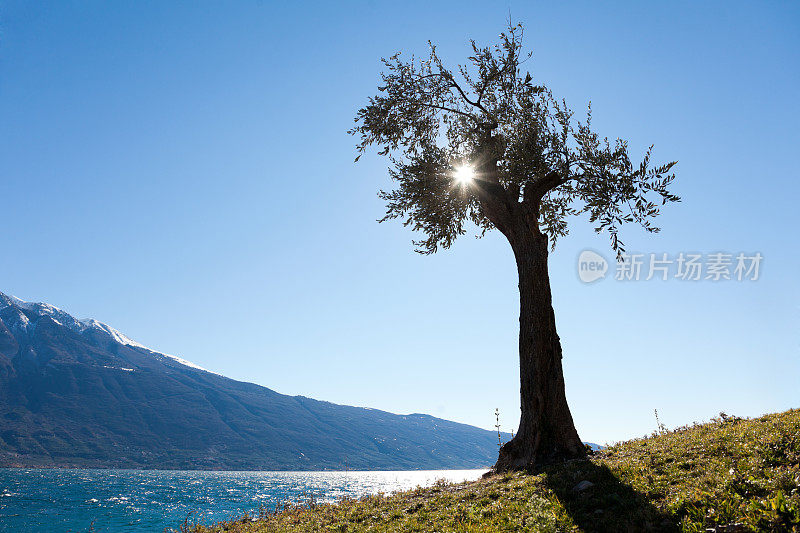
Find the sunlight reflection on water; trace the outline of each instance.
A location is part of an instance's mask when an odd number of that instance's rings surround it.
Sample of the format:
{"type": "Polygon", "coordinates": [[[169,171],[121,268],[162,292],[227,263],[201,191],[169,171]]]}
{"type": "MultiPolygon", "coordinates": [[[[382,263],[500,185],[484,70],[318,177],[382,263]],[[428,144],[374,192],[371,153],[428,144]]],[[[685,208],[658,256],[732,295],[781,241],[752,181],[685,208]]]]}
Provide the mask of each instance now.
{"type": "Polygon", "coordinates": [[[305,500],[311,495],[318,501],[332,501],[345,497],[359,497],[380,492],[389,493],[429,485],[440,479],[455,482],[477,479],[486,470],[327,472],[259,472],[175,471],[0,469],[0,532],[21,531],[36,533],[59,531],[88,532],[92,524],[96,532],[130,532],[161,531],[165,527],[177,527],[190,513],[207,523],[217,521],[258,509],[259,505],[274,507],[278,502],[305,500]]]}

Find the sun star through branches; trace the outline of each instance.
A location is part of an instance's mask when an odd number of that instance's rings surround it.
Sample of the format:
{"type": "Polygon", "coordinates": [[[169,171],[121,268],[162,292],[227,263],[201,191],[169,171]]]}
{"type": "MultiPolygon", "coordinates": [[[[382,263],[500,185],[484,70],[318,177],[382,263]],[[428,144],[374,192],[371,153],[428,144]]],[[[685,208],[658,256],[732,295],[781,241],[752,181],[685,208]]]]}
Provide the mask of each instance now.
{"type": "Polygon", "coordinates": [[[473,168],[469,165],[463,165],[456,168],[454,174],[457,183],[465,187],[469,185],[473,181],[475,177],[475,172],[473,168]]]}

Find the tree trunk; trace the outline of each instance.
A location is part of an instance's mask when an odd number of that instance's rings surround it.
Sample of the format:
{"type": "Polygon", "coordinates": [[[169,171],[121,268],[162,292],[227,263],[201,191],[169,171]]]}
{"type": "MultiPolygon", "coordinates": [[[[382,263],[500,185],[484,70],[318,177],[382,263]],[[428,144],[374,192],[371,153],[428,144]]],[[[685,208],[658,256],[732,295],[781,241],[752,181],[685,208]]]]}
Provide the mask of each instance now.
{"type": "Polygon", "coordinates": [[[501,447],[498,460],[494,467],[496,472],[534,468],[544,464],[585,456],[585,448],[578,435],[566,400],[562,364],[562,350],[556,329],[547,264],[548,250],[548,237],[537,230],[532,231],[526,223],[523,228],[507,235],[513,249],[518,267],[520,298],[520,335],[519,339],[521,391],[521,416],[518,432],[512,440],[501,447]]]}

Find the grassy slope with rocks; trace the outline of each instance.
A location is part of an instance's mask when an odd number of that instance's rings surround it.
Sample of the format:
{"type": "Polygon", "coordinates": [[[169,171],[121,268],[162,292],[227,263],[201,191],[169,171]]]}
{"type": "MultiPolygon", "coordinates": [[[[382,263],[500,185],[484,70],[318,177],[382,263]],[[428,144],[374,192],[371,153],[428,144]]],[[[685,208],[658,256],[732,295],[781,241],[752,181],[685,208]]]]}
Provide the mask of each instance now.
{"type": "Polygon", "coordinates": [[[800,409],[753,419],[742,419],[725,415],[706,424],[689,426],[614,445],[584,460],[550,466],[535,474],[518,473],[492,476],[473,482],[452,485],[443,483],[389,496],[378,495],[331,504],[308,503],[212,526],[184,526],[181,530],[202,533],[225,531],[244,533],[275,531],[454,531],[684,531],[689,532],[800,531],[800,409]]]}

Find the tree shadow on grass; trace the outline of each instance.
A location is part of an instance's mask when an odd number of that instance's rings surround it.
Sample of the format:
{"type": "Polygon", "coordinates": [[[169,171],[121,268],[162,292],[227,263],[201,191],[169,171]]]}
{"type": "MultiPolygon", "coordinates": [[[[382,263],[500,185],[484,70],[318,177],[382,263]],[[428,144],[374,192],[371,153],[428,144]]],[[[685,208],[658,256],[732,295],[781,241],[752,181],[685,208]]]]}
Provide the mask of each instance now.
{"type": "Polygon", "coordinates": [[[588,460],[571,461],[566,468],[564,464],[543,467],[539,473],[546,473],[545,485],[555,493],[575,524],[585,532],[675,532],[680,531],[676,518],[659,510],[641,494],[615,476],[607,466],[596,464],[588,460]],[[591,482],[591,486],[578,490],[583,481],[591,482]]]}

